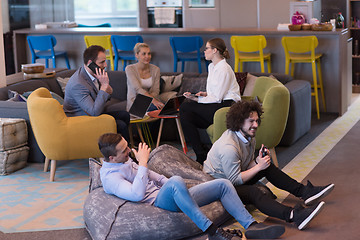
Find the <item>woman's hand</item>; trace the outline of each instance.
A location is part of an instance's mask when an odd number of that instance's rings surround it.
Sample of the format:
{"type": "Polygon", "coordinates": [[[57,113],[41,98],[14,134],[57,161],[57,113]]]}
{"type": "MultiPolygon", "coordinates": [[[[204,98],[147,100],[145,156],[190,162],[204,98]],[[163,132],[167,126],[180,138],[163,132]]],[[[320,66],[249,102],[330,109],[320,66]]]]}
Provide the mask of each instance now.
{"type": "Polygon", "coordinates": [[[154,98],[153,98],[152,102],[156,107],[157,109],[161,109],[165,106],[164,105],[161,101],[159,101],[154,98]]]}
{"type": "Polygon", "coordinates": [[[194,95],[199,96],[206,97],[207,96],[207,92],[203,92],[201,91],[197,93],[194,95]]]}
{"type": "Polygon", "coordinates": [[[197,98],[195,93],[195,95],[189,92],[184,92],[183,95],[184,96],[187,98],[197,102],[198,100],[198,96],[197,98]]]}

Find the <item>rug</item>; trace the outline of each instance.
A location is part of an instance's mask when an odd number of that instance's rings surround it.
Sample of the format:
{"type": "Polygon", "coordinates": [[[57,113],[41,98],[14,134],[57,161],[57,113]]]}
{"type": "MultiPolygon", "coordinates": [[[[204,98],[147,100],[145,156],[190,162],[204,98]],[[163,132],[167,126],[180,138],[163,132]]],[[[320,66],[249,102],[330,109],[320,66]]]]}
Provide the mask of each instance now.
{"type": "Polygon", "coordinates": [[[55,182],[49,182],[50,172],[43,172],[43,164],[36,163],[30,164],[25,168],[7,176],[0,176],[0,231],[5,233],[38,231],[68,229],[77,228],[84,228],[83,214],[82,209],[83,203],[88,193],[88,160],[67,161],[58,161],[55,178],[55,182]]]}
{"type": "MultiPolygon", "coordinates": [[[[286,173],[293,178],[300,182],[312,171],[331,150],[349,131],[360,119],[360,97],[358,97],[352,104],[344,115],[338,118],[327,128],[313,141],[290,162],[282,169],[286,173]]],[[[289,193],[275,187],[270,183],[265,184],[270,188],[277,197],[277,201],[282,202],[289,196],[289,193]]],[[[250,212],[258,222],[263,222],[268,216],[262,213],[258,210],[254,210],[250,212]]],[[[230,228],[243,229],[241,225],[236,222],[232,222],[226,227],[230,228]]],[[[331,180],[330,175],[329,177],[329,183],[331,180]]]]}

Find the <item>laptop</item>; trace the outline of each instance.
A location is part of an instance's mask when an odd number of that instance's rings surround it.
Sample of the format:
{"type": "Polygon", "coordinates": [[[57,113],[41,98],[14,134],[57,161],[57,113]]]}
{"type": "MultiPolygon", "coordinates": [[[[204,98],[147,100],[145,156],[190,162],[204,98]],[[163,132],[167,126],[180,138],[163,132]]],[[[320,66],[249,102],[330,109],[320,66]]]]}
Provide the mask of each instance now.
{"type": "Polygon", "coordinates": [[[129,108],[130,120],[136,120],[144,118],[148,109],[150,106],[153,98],[141,94],[137,94],[135,99],[130,109],[129,108]]]}
{"type": "Polygon", "coordinates": [[[179,112],[179,108],[182,103],[185,99],[185,96],[180,95],[182,96],[177,96],[173,98],[171,98],[167,101],[162,109],[159,114],[159,116],[176,116],[179,112]]]}

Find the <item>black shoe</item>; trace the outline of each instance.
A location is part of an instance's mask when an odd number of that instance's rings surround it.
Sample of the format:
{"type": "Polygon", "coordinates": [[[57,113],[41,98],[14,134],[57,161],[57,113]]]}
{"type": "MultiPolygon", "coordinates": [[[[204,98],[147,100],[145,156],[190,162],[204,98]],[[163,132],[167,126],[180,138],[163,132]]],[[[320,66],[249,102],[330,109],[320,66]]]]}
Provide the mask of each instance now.
{"type": "Polygon", "coordinates": [[[231,235],[237,236],[241,238],[243,237],[243,235],[241,231],[242,230],[236,229],[226,229],[225,231],[228,233],[233,234],[231,235]]]}
{"type": "Polygon", "coordinates": [[[221,228],[217,228],[217,229],[214,235],[210,235],[209,233],[208,238],[210,240],[241,240],[241,238],[232,234],[228,233],[221,228]]]}
{"type": "Polygon", "coordinates": [[[250,226],[245,233],[246,238],[249,239],[272,239],[280,237],[285,231],[285,227],[280,225],[266,225],[262,223],[251,224],[250,226]]]}
{"type": "Polygon", "coordinates": [[[204,161],[206,160],[207,156],[206,154],[196,154],[196,161],[202,165],[203,165],[204,161]]]}
{"type": "Polygon", "coordinates": [[[304,229],[313,218],[320,212],[323,207],[325,203],[323,201],[319,203],[318,204],[308,208],[305,208],[299,204],[295,206],[293,213],[293,217],[292,221],[296,224],[299,230],[300,230],[304,229]]]}
{"type": "Polygon", "coordinates": [[[307,186],[305,187],[305,191],[302,197],[300,198],[304,200],[305,205],[310,205],[314,204],[329,194],[334,188],[334,184],[330,184],[325,186],[313,186],[310,181],[307,182],[307,186]]]}

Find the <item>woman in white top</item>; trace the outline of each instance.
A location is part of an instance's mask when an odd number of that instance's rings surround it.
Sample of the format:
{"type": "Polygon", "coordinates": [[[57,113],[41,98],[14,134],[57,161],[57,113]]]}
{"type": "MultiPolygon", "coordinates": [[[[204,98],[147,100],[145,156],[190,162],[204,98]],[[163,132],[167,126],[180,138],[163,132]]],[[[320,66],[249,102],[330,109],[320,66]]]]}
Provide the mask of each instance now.
{"type": "Polygon", "coordinates": [[[134,64],[128,65],[125,70],[127,78],[127,110],[129,110],[133,103],[137,94],[142,94],[153,98],[152,104],[154,105],[153,110],[162,108],[165,105],[157,99],[160,91],[160,68],[150,63],[151,59],[151,51],[149,46],[145,43],[137,43],[134,48],[135,57],[137,58],[138,62],[134,64]]]}
{"type": "Polygon", "coordinates": [[[200,136],[197,128],[201,128],[205,129],[213,123],[213,116],[218,109],[229,106],[233,103],[241,100],[239,86],[232,68],[226,61],[230,56],[224,41],[219,38],[215,38],[208,41],[204,52],[206,60],[212,61],[208,68],[208,75],[207,79],[206,92],[201,91],[195,94],[191,94],[190,92],[185,92],[184,96],[191,100],[182,104],[180,108],[180,118],[184,133],[188,142],[190,142],[196,154],[198,162],[202,164],[206,159],[208,148],[201,143],[200,136]]]}

